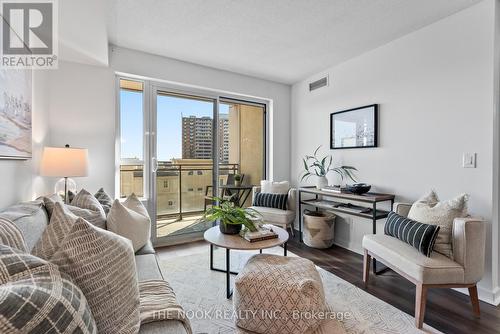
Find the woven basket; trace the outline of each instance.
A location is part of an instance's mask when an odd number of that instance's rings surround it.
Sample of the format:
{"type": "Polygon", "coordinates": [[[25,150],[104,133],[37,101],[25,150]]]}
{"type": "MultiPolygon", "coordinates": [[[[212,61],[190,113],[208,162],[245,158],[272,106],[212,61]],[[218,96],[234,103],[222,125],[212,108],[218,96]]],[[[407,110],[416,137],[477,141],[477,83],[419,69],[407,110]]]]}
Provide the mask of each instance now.
{"type": "Polygon", "coordinates": [[[323,249],[324,248],[328,248],[332,246],[334,241],[334,226],[336,216],[333,213],[318,211],[319,212],[306,210],[304,213],[303,222],[304,227],[303,236],[303,240],[306,245],[310,247],[323,249]]]}

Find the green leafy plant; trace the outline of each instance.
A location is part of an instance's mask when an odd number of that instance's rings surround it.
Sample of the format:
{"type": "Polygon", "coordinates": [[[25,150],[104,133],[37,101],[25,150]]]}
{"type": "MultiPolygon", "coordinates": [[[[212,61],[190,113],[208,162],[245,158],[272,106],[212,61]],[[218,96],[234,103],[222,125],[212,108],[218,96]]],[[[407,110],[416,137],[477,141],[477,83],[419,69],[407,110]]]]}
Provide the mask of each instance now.
{"type": "Polygon", "coordinates": [[[235,174],[234,176],[234,180],[240,182],[242,178],[242,175],[240,174],[235,174]]]}
{"type": "Polygon", "coordinates": [[[230,200],[225,200],[217,197],[213,197],[212,200],[218,204],[212,206],[211,208],[207,209],[203,217],[207,221],[212,222],[216,221],[220,221],[221,224],[228,224],[237,225],[242,224],[249,230],[253,232],[257,231],[251,218],[258,218],[261,216],[259,212],[253,209],[249,208],[244,209],[237,206],[230,200]]]}
{"type": "Polygon", "coordinates": [[[332,155],[328,155],[323,157],[318,157],[318,152],[322,146],[320,146],[314,151],[313,155],[308,155],[303,158],[303,162],[304,170],[300,180],[302,181],[308,178],[313,175],[320,177],[325,177],[329,172],[333,172],[338,173],[342,180],[348,178],[355,182],[356,182],[356,178],[354,173],[357,169],[351,166],[346,166],[332,167],[333,159],[332,155]]]}

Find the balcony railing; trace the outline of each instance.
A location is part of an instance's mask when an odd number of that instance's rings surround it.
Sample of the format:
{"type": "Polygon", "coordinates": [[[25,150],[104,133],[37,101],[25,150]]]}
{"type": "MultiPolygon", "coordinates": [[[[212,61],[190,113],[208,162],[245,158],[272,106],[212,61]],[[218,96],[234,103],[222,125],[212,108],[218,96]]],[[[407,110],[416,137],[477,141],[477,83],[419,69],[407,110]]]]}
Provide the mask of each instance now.
{"type": "MultiPolygon", "coordinates": [[[[202,213],[204,209],[206,193],[212,197],[212,183],[213,167],[211,163],[182,163],[160,162],[156,174],[156,189],[157,197],[156,201],[157,209],[157,220],[169,220],[173,221],[182,220],[185,215],[193,215],[202,213]]],[[[120,165],[121,189],[121,197],[125,197],[133,192],[139,196],[143,196],[143,165],[120,165]]],[[[229,174],[235,174],[239,172],[239,164],[220,163],[219,170],[218,185],[226,184],[227,178],[229,174]]]]}

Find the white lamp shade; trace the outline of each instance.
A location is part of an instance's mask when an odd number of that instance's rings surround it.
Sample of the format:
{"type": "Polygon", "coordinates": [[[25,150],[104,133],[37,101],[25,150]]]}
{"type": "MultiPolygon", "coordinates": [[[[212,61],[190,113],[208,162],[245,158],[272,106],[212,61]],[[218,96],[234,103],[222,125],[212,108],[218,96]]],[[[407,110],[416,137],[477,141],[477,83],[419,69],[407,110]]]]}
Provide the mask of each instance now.
{"type": "Polygon", "coordinates": [[[88,175],[88,150],[80,148],[60,147],[45,147],[43,151],[40,172],[42,176],[65,177],[79,177],[88,175]]]}

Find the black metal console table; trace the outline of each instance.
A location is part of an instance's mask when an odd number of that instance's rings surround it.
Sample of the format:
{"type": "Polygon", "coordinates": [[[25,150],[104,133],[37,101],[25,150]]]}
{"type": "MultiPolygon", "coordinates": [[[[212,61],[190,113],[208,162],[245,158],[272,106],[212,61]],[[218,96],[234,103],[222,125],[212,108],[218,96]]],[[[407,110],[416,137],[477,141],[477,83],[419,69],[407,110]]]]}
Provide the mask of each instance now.
{"type": "MultiPolygon", "coordinates": [[[[372,221],[372,230],[373,234],[377,234],[377,220],[383,219],[388,216],[389,211],[376,208],[378,203],[390,201],[391,211],[394,203],[395,195],[391,194],[369,193],[359,195],[351,193],[339,193],[320,190],[314,187],[302,187],[298,189],[299,207],[299,227],[300,241],[303,242],[302,233],[303,215],[302,210],[304,205],[315,207],[317,210],[321,209],[368,219],[372,221]],[[303,194],[315,195],[313,199],[303,199],[303,194]],[[327,197],[327,199],[322,198],[327,197]]],[[[377,274],[376,264],[376,260],[373,258],[373,272],[377,274]]]]}

